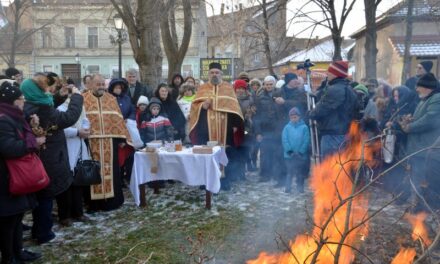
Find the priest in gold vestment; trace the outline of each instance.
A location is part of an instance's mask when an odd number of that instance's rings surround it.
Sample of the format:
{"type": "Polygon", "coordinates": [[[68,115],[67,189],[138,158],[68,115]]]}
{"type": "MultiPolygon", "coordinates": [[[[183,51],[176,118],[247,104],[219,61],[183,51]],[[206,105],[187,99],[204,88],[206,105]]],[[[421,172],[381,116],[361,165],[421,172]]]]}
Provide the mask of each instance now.
{"type": "Polygon", "coordinates": [[[94,185],[90,186],[91,201],[89,201],[89,210],[93,211],[104,210],[104,211],[113,210],[119,207],[123,204],[124,200],[122,189],[122,178],[118,162],[118,147],[131,142],[129,134],[119,107],[116,98],[112,95],[106,92],[105,81],[101,75],[97,74],[92,77],[92,90],[83,94],[86,115],[90,122],[90,130],[89,143],[91,151],[91,159],[100,160],[102,184],[94,185]]]}
{"type": "Polygon", "coordinates": [[[243,120],[244,120],[242,112],[234,91],[230,84],[222,81],[222,73],[220,64],[214,62],[209,65],[209,82],[199,87],[191,106],[189,121],[190,125],[190,138],[193,145],[203,145],[210,141],[216,141],[221,145],[225,147],[229,161],[228,166],[225,171],[226,178],[222,180],[222,188],[228,190],[231,178],[227,172],[235,168],[234,163],[237,162],[235,158],[236,148],[242,143],[244,136],[243,120]]]}

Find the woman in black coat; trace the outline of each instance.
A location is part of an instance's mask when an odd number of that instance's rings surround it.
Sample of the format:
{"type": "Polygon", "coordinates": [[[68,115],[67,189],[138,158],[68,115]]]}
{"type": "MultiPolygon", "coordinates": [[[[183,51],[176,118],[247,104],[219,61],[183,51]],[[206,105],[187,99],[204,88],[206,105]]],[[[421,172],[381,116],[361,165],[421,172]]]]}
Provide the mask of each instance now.
{"type": "Polygon", "coordinates": [[[177,133],[174,137],[174,139],[179,139],[183,141],[185,138],[185,129],[186,119],[179,106],[177,102],[173,98],[169,91],[167,84],[163,83],[158,86],[155,92],[154,96],[160,99],[162,104],[162,112],[165,113],[177,133]]]}
{"type": "Polygon", "coordinates": [[[0,87],[0,248],[2,259],[1,263],[16,263],[27,260],[35,260],[42,255],[25,250],[22,250],[22,219],[25,212],[32,209],[35,205],[36,201],[34,195],[12,195],[9,191],[9,172],[4,159],[12,159],[21,157],[32,152],[36,152],[41,144],[45,141],[44,137],[35,138],[28,123],[25,120],[23,111],[24,98],[18,87],[8,82],[4,82],[0,87]]]}
{"type": "Polygon", "coordinates": [[[45,146],[40,150],[40,157],[51,181],[48,187],[37,193],[38,206],[33,211],[33,220],[32,235],[41,244],[49,241],[56,236],[52,231],[53,222],[51,214],[53,203],[53,198],[56,197],[57,201],[59,221],[69,218],[71,202],[70,199],[71,195],[67,192],[73,181],[73,175],[70,170],[66,141],[63,129],[73,126],[79,118],[82,110],[83,100],[77,88],[73,89],[68,108],[66,112],[62,112],[55,109],[52,96],[45,91],[47,88],[47,79],[41,74],[32,79],[28,79],[23,82],[20,87],[26,99],[24,110],[26,116],[37,115],[40,121],[40,127],[47,131],[46,142],[45,146]]]}

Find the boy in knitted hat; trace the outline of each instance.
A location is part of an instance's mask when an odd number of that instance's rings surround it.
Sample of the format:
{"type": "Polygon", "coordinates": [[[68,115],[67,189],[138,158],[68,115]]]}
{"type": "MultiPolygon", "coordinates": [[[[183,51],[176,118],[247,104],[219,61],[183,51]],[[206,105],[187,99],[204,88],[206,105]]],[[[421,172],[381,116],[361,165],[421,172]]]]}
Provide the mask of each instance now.
{"type": "Polygon", "coordinates": [[[285,164],[286,164],[287,172],[285,184],[285,192],[290,194],[291,190],[292,178],[296,176],[296,186],[298,192],[303,193],[304,191],[304,181],[307,175],[306,174],[309,156],[308,152],[310,141],[310,135],[308,127],[302,119],[302,115],[300,111],[297,107],[293,107],[289,112],[290,121],[285,126],[282,132],[282,141],[285,164]]]}

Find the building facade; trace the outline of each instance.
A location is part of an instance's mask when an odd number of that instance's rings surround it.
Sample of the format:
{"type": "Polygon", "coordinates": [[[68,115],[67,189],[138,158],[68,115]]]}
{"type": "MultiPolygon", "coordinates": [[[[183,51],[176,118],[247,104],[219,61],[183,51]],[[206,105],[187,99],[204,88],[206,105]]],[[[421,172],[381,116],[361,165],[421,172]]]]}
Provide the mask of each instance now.
{"type": "MultiPolygon", "coordinates": [[[[30,72],[49,71],[76,79],[87,74],[102,73],[107,79],[119,76],[118,65],[118,46],[113,40],[117,37],[117,32],[114,26],[113,16],[117,13],[109,0],[90,0],[84,1],[62,0],[60,1],[35,1],[33,8],[34,24],[35,28],[47,25],[33,36],[34,48],[30,72]]],[[[187,55],[182,65],[182,74],[191,75],[197,77],[200,57],[206,54],[206,7],[197,1],[192,1],[193,9],[193,27],[191,40],[187,55]]],[[[122,71],[124,76],[125,71],[131,68],[139,68],[133,57],[133,52],[127,40],[122,45],[122,71]]],[[[162,78],[166,79],[168,68],[164,51],[162,78]]],[[[176,18],[177,24],[182,20],[177,13],[176,18]]],[[[178,25],[178,36],[183,35],[178,25]]]]}
{"type": "MultiPolygon", "coordinates": [[[[378,50],[376,63],[377,71],[377,78],[386,80],[393,85],[397,85],[401,84],[403,65],[404,43],[406,32],[407,3],[404,1],[391,8],[377,19],[377,39],[376,41],[378,50]]],[[[405,78],[415,75],[415,67],[420,61],[427,60],[431,60],[434,65],[432,71],[438,77],[440,73],[440,29],[440,2],[427,0],[415,0],[414,4],[413,17],[412,38],[410,50],[411,62],[411,72],[409,76],[405,76],[405,78]]],[[[355,39],[356,43],[353,56],[356,66],[354,79],[359,80],[365,77],[365,43],[366,39],[365,34],[365,28],[363,28],[350,36],[355,39]]]]}

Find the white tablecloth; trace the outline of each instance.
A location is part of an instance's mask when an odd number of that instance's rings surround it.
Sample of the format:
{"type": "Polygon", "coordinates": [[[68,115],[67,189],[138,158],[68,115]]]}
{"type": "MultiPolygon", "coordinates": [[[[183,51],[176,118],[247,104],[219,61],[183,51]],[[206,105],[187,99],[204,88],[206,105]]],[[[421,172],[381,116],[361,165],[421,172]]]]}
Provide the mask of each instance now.
{"type": "Polygon", "coordinates": [[[158,180],[175,180],[180,181],[188,185],[194,186],[205,185],[207,190],[213,193],[218,193],[220,189],[220,181],[221,173],[219,164],[226,166],[228,161],[224,148],[217,146],[213,148],[213,154],[193,154],[191,148],[185,148],[181,151],[175,152],[167,152],[161,149],[158,153],[158,173],[153,175],[150,171],[150,160],[147,153],[137,151],[134,156],[134,163],[130,183],[130,190],[134,197],[136,204],[140,205],[139,190],[139,185],[148,182],[158,180]]]}

